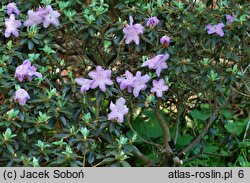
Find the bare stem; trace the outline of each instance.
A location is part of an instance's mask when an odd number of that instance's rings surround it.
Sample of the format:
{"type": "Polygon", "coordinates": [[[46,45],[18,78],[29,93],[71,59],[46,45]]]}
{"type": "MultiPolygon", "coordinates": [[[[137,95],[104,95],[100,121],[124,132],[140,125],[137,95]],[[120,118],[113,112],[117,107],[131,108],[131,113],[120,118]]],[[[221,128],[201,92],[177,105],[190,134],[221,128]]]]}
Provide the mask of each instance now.
{"type": "Polygon", "coordinates": [[[161,127],[163,131],[164,137],[164,144],[163,144],[165,149],[171,153],[172,153],[172,150],[169,144],[170,140],[171,140],[169,128],[162,115],[160,114],[159,107],[160,103],[159,105],[159,99],[156,107],[154,111],[154,113],[157,119],[159,124],[161,127]]]}
{"type": "Polygon", "coordinates": [[[86,147],[84,145],[84,154],[83,163],[83,167],[85,167],[86,159],[86,147]]]}
{"type": "Polygon", "coordinates": [[[175,145],[178,139],[179,125],[180,121],[180,117],[182,113],[181,108],[180,107],[176,108],[178,109],[177,118],[175,126],[174,137],[174,143],[175,145]]]}
{"type": "Polygon", "coordinates": [[[98,99],[97,101],[98,96],[98,92],[96,92],[96,103],[95,107],[96,111],[96,118],[100,117],[99,116],[100,110],[100,105],[98,99]]]}

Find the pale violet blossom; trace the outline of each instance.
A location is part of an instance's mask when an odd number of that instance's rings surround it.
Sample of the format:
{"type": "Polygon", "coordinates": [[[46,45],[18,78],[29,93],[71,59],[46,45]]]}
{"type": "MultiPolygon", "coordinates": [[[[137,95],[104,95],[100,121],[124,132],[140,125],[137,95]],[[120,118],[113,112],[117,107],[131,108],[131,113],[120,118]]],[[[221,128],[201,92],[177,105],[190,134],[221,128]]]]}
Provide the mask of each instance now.
{"type": "Polygon", "coordinates": [[[146,24],[148,26],[146,27],[151,27],[152,28],[158,25],[160,21],[158,19],[155,15],[154,17],[149,18],[146,24]]]}
{"type": "Polygon", "coordinates": [[[83,92],[88,91],[90,88],[91,84],[93,81],[89,79],[81,78],[76,78],[75,80],[77,84],[81,86],[81,87],[80,91],[83,92]]]}
{"type": "Polygon", "coordinates": [[[42,74],[36,71],[38,69],[34,66],[31,66],[31,64],[29,60],[24,60],[23,64],[22,64],[16,68],[15,74],[15,78],[16,78],[21,82],[26,78],[30,81],[32,80],[33,76],[35,76],[39,78],[42,78],[42,74]]]}
{"type": "Polygon", "coordinates": [[[120,85],[120,89],[123,90],[127,88],[128,90],[128,92],[132,92],[132,87],[133,83],[135,80],[134,76],[133,75],[130,71],[126,71],[125,73],[125,77],[117,77],[116,80],[120,85]]]}
{"type": "Polygon", "coordinates": [[[51,6],[52,5],[47,5],[45,9],[45,14],[43,18],[43,27],[46,28],[51,24],[56,25],[54,26],[59,26],[59,22],[58,17],[60,16],[60,12],[59,14],[58,11],[53,10],[51,6]]]}
{"type": "Polygon", "coordinates": [[[101,91],[105,92],[106,90],[106,85],[113,85],[113,81],[111,79],[111,70],[104,70],[101,66],[97,66],[95,71],[93,71],[89,72],[89,76],[93,81],[90,86],[91,90],[92,89],[99,87],[101,91]]]}
{"type": "Polygon", "coordinates": [[[111,100],[110,107],[111,111],[108,115],[108,119],[110,120],[117,119],[120,123],[124,122],[124,115],[126,115],[127,114],[129,110],[126,105],[125,106],[126,100],[123,98],[121,97],[116,101],[115,105],[111,100]]]}
{"type": "Polygon", "coordinates": [[[153,92],[155,92],[157,97],[162,97],[164,91],[167,91],[169,88],[165,83],[163,79],[159,79],[161,80],[156,81],[158,80],[153,80],[153,87],[151,88],[151,92],[155,93],[153,92]]]}
{"type": "Polygon", "coordinates": [[[14,101],[18,102],[21,106],[24,106],[25,105],[27,100],[31,98],[30,97],[26,90],[25,90],[21,88],[20,88],[15,92],[14,97],[14,101]]]}
{"type": "Polygon", "coordinates": [[[224,35],[223,27],[224,29],[225,25],[222,23],[218,23],[220,24],[213,25],[209,24],[206,26],[207,32],[209,34],[216,34],[220,36],[221,37],[225,36],[224,35]]]}
{"type": "Polygon", "coordinates": [[[7,14],[9,15],[14,14],[19,15],[20,12],[17,6],[16,7],[16,3],[12,2],[13,3],[10,3],[6,6],[7,10],[7,14]]]}
{"type": "Polygon", "coordinates": [[[127,24],[125,28],[124,27],[123,32],[125,35],[125,43],[128,44],[132,42],[133,40],[137,46],[138,44],[139,46],[139,35],[143,34],[144,30],[144,28],[141,24],[137,23],[138,24],[133,24],[133,17],[131,16],[129,17],[130,21],[130,24],[127,24]]]}
{"type": "Polygon", "coordinates": [[[147,87],[147,83],[150,79],[150,76],[147,74],[146,74],[142,76],[141,72],[139,71],[138,70],[135,76],[135,79],[132,86],[133,86],[133,93],[135,97],[138,97],[140,92],[141,91],[145,90],[147,87]]]}
{"type": "Polygon", "coordinates": [[[164,36],[160,38],[160,42],[164,47],[169,46],[170,42],[170,37],[166,36],[164,36]]]}
{"type": "Polygon", "coordinates": [[[167,69],[168,67],[166,61],[167,60],[169,59],[169,54],[167,53],[163,54],[159,54],[154,57],[150,59],[149,59],[142,64],[142,67],[148,66],[149,69],[153,69],[156,70],[156,73],[158,77],[160,76],[161,72],[163,69],[167,69]]]}
{"type": "Polygon", "coordinates": [[[16,20],[15,17],[15,15],[13,14],[11,14],[10,17],[5,19],[5,24],[6,28],[5,33],[5,37],[10,37],[12,33],[16,38],[17,36],[18,38],[19,34],[18,28],[21,27],[22,24],[20,20],[16,20]]]}

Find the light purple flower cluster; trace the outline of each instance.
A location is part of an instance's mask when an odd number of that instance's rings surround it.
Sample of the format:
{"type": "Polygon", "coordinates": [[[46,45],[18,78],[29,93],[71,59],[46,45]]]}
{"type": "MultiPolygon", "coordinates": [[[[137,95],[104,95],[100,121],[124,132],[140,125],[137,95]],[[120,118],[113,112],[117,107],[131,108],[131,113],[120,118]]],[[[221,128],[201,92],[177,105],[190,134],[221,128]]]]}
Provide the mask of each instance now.
{"type": "Polygon", "coordinates": [[[27,100],[31,98],[30,97],[26,90],[25,90],[21,88],[20,88],[15,92],[14,97],[14,101],[18,102],[21,106],[24,106],[25,105],[27,100]]]}
{"type": "Polygon", "coordinates": [[[11,14],[10,17],[5,19],[5,24],[6,28],[5,33],[5,37],[10,37],[12,33],[15,37],[17,37],[19,36],[18,28],[21,27],[22,24],[20,20],[16,20],[15,17],[15,15],[13,14],[11,14]]]}
{"type": "Polygon", "coordinates": [[[149,27],[153,28],[158,25],[160,21],[159,20],[156,16],[149,18],[146,24],[147,27],[149,27]]]}
{"type": "MultiPolygon", "coordinates": [[[[127,71],[125,73],[125,77],[117,77],[116,79],[119,84],[120,84],[120,88],[121,90],[128,89],[129,93],[133,91],[133,95],[136,97],[138,97],[140,92],[141,91],[145,90],[147,87],[147,83],[150,79],[150,77],[148,74],[142,75],[140,71],[137,71],[135,77],[131,72],[127,71]]],[[[111,111],[108,115],[108,120],[117,119],[119,123],[120,122],[122,123],[124,120],[124,115],[127,114],[129,109],[128,109],[126,105],[125,106],[126,101],[125,99],[121,97],[116,102],[116,104],[113,104],[113,102],[111,102],[110,107],[111,111]]]]}
{"type": "MultiPolygon", "coordinates": [[[[133,74],[131,72],[127,71],[125,73],[125,77],[120,77],[122,76],[117,77],[116,80],[120,85],[120,89],[123,90],[127,89],[130,94],[133,90],[133,95],[136,97],[138,97],[140,92],[141,91],[145,90],[147,88],[147,84],[150,79],[150,77],[148,74],[142,75],[140,71],[137,71],[136,75],[134,77],[133,74]]],[[[167,91],[169,87],[166,85],[163,79],[159,79],[161,80],[153,80],[153,87],[151,88],[151,92],[156,93],[157,98],[158,97],[162,97],[164,91],[167,91]]],[[[169,55],[165,53],[165,57],[169,57],[169,55]]],[[[161,54],[160,56],[162,56],[161,54]]],[[[149,63],[150,65],[150,62],[149,63]]]]}
{"type": "MultiPolygon", "coordinates": [[[[81,86],[81,87],[80,91],[83,92],[87,91],[90,89],[94,89],[98,87],[99,87],[101,91],[105,92],[107,88],[106,89],[106,85],[113,85],[113,81],[111,79],[111,70],[104,70],[101,66],[97,66],[96,69],[96,70],[89,72],[88,75],[91,79],[81,78],[76,78],[75,80],[77,84],[81,86]]],[[[117,119],[121,124],[124,120],[124,115],[128,113],[128,109],[124,102],[126,102],[124,98],[120,98],[116,101],[116,105],[112,102],[111,101],[110,107],[111,111],[108,116],[108,119],[110,120],[117,119]]],[[[131,74],[128,70],[127,74],[131,74]]],[[[124,90],[126,88],[125,86],[124,90]]]]}
{"type": "Polygon", "coordinates": [[[209,34],[216,34],[220,36],[221,37],[225,36],[224,35],[223,27],[224,29],[225,25],[222,23],[217,24],[213,25],[209,24],[206,26],[207,32],[209,34]]]}
{"type": "MultiPolygon", "coordinates": [[[[36,10],[38,11],[29,10],[28,13],[28,19],[24,22],[24,26],[28,26],[37,25],[42,23],[44,28],[46,28],[50,26],[52,24],[56,26],[59,26],[59,22],[58,18],[60,15],[60,13],[59,12],[52,9],[51,5],[48,5],[44,8],[40,7],[36,10]]],[[[9,16],[9,18],[6,18],[5,21],[6,30],[5,31],[5,37],[10,37],[11,35],[12,34],[17,37],[19,36],[18,28],[21,27],[22,24],[20,20],[16,20],[15,16],[14,14],[18,15],[20,12],[17,7],[15,3],[9,3],[7,6],[7,13],[9,16]]]]}
{"type": "Polygon", "coordinates": [[[104,70],[101,66],[97,66],[95,71],[92,71],[88,74],[91,79],[81,78],[76,78],[76,80],[75,80],[81,87],[81,92],[84,92],[90,89],[94,89],[98,87],[99,87],[101,91],[105,92],[106,90],[106,85],[112,85],[113,83],[113,81],[111,79],[111,70],[104,70]]]}
{"type": "MultiPolygon", "coordinates": [[[[58,17],[61,15],[56,11],[54,11],[50,5],[47,5],[45,9],[41,8],[41,7],[35,12],[31,10],[28,11],[29,19],[24,22],[25,26],[30,26],[34,24],[38,24],[43,23],[43,25],[46,29],[51,23],[57,26],[59,25],[58,17]]],[[[20,20],[16,20],[15,14],[19,16],[20,12],[18,8],[15,3],[9,3],[7,6],[7,13],[10,17],[5,19],[5,24],[6,28],[5,33],[5,37],[10,37],[11,35],[12,34],[17,37],[19,36],[19,32],[18,28],[21,27],[22,24],[20,20]]],[[[37,68],[34,66],[32,66],[29,60],[25,60],[21,65],[17,67],[15,73],[15,77],[18,81],[22,82],[22,81],[27,78],[30,82],[32,80],[33,76],[40,78],[42,77],[41,73],[37,72],[37,68]]],[[[21,88],[15,92],[14,97],[14,101],[18,102],[21,106],[25,105],[27,100],[31,98],[30,97],[27,91],[21,88]]]]}
{"type": "MultiPolygon", "coordinates": [[[[224,29],[225,25],[222,23],[219,23],[214,25],[208,24],[206,25],[207,33],[210,34],[216,34],[220,36],[221,37],[225,36],[224,35],[223,27],[224,29]]],[[[227,25],[229,25],[230,26],[235,19],[235,16],[234,15],[226,14],[225,17],[226,15],[227,25]]]]}
{"type": "Polygon", "coordinates": [[[131,72],[127,71],[125,73],[125,77],[117,77],[116,79],[119,84],[120,84],[120,88],[121,90],[128,89],[128,93],[129,91],[131,94],[132,90],[135,97],[138,97],[140,91],[145,90],[147,87],[146,83],[150,80],[150,76],[146,74],[142,76],[140,71],[137,71],[136,75],[134,77],[133,74],[131,72]]]}
{"type": "MultiPolygon", "coordinates": [[[[120,76],[116,78],[116,82],[120,84],[120,89],[123,90],[127,89],[129,93],[133,92],[134,97],[138,97],[140,92],[147,88],[147,84],[151,77],[147,74],[143,75],[138,70],[135,76],[128,70],[125,72],[125,76],[120,76]]],[[[142,64],[142,68],[146,66],[150,69],[154,69],[156,72],[156,74],[159,78],[163,69],[167,69],[168,67],[166,62],[169,58],[169,53],[159,54],[150,59],[149,59],[142,64]]],[[[139,45],[139,35],[143,33],[144,29],[141,24],[137,24],[133,25],[133,19],[130,15],[130,25],[127,24],[123,31],[125,35],[125,43],[128,44],[133,41],[134,41],[136,45],[139,45]]],[[[128,109],[124,102],[126,102],[124,98],[119,98],[116,102],[116,104],[111,103],[110,105],[111,113],[109,113],[108,118],[110,120],[117,118],[119,122],[124,122],[124,115],[128,113],[128,109]]],[[[164,92],[168,90],[169,86],[165,83],[164,79],[160,78],[159,80],[153,80],[152,85],[151,92],[156,94],[157,97],[162,97],[164,92]]],[[[223,28],[226,26],[222,23],[214,25],[208,24],[206,27],[208,34],[216,34],[222,37],[224,36],[223,28]]],[[[160,21],[159,21],[157,17],[152,17],[148,19],[146,26],[153,28],[158,25],[160,21]]],[[[169,46],[170,42],[170,37],[166,36],[160,37],[160,43],[165,47],[169,46]]],[[[227,23],[229,25],[234,21],[234,17],[230,15],[226,15],[227,23]]],[[[85,89],[80,88],[84,91],[85,89]]],[[[88,80],[84,82],[89,82],[88,80]]]]}
{"type": "Polygon", "coordinates": [[[22,64],[16,68],[15,74],[15,78],[16,78],[21,82],[26,78],[30,81],[31,81],[33,76],[35,76],[39,78],[42,78],[42,74],[36,71],[38,69],[34,66],[31,66],[31,64],[29,60],[24,60],[23,64],[22,64]]]}
{"type": "Polygon", "coordinates": [[[45,14],[45,10],[42,8],[40,7],[36,10],[38,11],[30,10],[28,12],[28,19],[24,22],[24,26],[29,26],[41,24],[43,22],[43,18],[45,14]]]}
{"type": "MultiPolygon", "coordinates": [[[[149,69],[155,69],[156,71],[156,75],[159,77],[163,69],[167,69],[168,67],[166,62],[169,58],[169,54],[167,53],[163,54],[156,55],[156,56],[152,58],[147,60],[147,61],[142,64],[142,67],[148,66],[149,69]]],[[[169,87],[166,85],[163,79],[159,79],[161,80],[153,80],[152,85],[153,83],[153,86],[150,91],[153,93],[156,93],[157,98],[158,97],[162,97],[164,91],[167,91],[169,87]]]]}
{"type": "Polygon", "coordinates": [[[18,8],[15,3],[9,3],[6,8],[7,8],[7,14],[10,15],[14,13],[14,14],[19,15],[20,12],[18,8]]]}
{"type": "Polygon", "coordinates": [[[20,12],[18,8],[15,3],[9,3],[6,8],[7,8],[7,13],[9,16],[9,18],[6,18],[5,21],[6,30],[5,31],[5,37],[10,37],[12,33],[15,37],[17,37],[19,36],[19,33],[18,28],[21,27],[22,24],[20,20],[16,20],[15,14],[18,15],[20,14],[20,12]]]}
{"type": "Polygon", "coordinates": [[[110,120],[117,119],[118,121],[118,122],[122,123],[124,120],[124,115],[128,113],[129,110],[126,105],[125,106],[126,100],[124,98],[120,97],[117,101],[116,99],[116,104],[114,104],[111,100],[110,107],[111,111],[108,115],[108,119],[110,120]]]}
{"type": "Polygon", "coordinates": [[[50,24],[52,24],[56,26],[59,26],[59,22],[58,18],[60,15],[61,14],[57,12],[59,11],[52,10],[54,9],[50,6],[52,5],[48,5],[44,8],[40,7],[36,10],[38,11],[29,10],[28,13],[28,18],[24,23],[25,26],[29,26],[36,25],[43,23],[43,27],[45,28],[49,27],[50,24]]]}
{"type": "MultiPolygon", "coordinates": [[[[36,71],[38,69],[34,66],[32,66],[29,60],[24,60],[23,64],[22,64],[16,68],[15,75],[14,77],[18,79],[17,80],[21,82],[26,78],[30,81],[31,81],[33,76],[35,76],[39,78],[42,78],[42,74],[36,71]]],[[[27,100],[31,98],[30,97],[27,91],[21,88],[17,90],[14,95],[14,101],[18,102],[21,106],[25,105],[27,100]]]]}
{"type": "Polygon", "coordinates": [[[133,24],[133,17],[131,16],[129,17],[130,21],[130,24],[127,24],[125,28],[124,27],[123,32],[125,35],[125,43],[128,44],[132,42],[133,40],[137,46],[138,44],[139,46],[139,35],[143,34],[144,30],[144,28],[141,24],[137,23],[138,24],[133,24]]]}
{"type": "MultiPolygon", "coordinates": [[[[88,75],[91,79],[82,78],[76,78],[75,80],[77,84],[81,86],[80,92],[83,92],[99,87],[101,91],[106,91],[106,85],[113,85],[113,81],[111,79],[111,70],[104,70],[101,66],[97,66],[95,71],[91,71],[88,75]]],[[[148,74],[143,75],[140,71],[136,71],[135,77],[131,72],[127,70],[123,76],[116,77],[116,82],[120,85],[120,89],[123,90],[127,89],[128,93],[133,93],[134,97],[138,97],[140,92],[146,90],[147,84],[151,79],[148,74]]],[[[133,16],[129,16],[130,24],[127,24],[123,30],[126,45],[134,41],[136,45],[139,45],[139,37],[144,31],[144,27],[140,24],[133,24],[133,16]]],[[[111,112],[107,115],[109,120],[118,119],[116,120],[121,123],[124,121],[124,117],[128,112],[129,108],[125,105],[126,101],[124,98],[120,97],[115,104],[112,101],[110,104],[110,108],[111,112]]],[[[170,56],[166,53],[164,54],[160,54],[146,61],[142,66],[143,67],[147,66],[151,69],[155,69],[158,77],[160,76],[162,70],[168,68],[166,62],[170,56]]],[[[165,83],[163,79],[153,80],[152,84],[153,86],[150,91],[156,94],[157,97],[162,97],[163,93],[168,90],[168,86],[165,83]]],[[[151,17],[147,23],[147,27],[154,27],[158,25],[159,21],[157,17],[151,17]]],[[[164,36],[160,39],[161,45],[168,46],[170,43],[170,37],[164,36]]]]}
{"type": "Polygon", "coordinates": [[[154,57],[150,59],[149,59],[142,64],[142,67],[148,66],[149,69],[155,69],[156,71],[157,76],[159,77],[161,73],[161,72],[163,69],[167,69],[168,67],[166,62],[169,58],[169,54],[167,53],[163,54],[156,55],[155,57],[154,57]]]}

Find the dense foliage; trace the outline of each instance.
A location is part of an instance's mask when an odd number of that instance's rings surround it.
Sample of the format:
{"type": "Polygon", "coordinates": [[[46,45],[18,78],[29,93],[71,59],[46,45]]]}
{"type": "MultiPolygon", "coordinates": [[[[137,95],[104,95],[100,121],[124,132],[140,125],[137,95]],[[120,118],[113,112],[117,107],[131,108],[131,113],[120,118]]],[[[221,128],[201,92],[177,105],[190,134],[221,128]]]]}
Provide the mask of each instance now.
{"type": "Polygon", "coordinates": [[[73,0],[20,0],[11,6],[7,4],[14,1],[2,0],[0,10],[0,128],[0,166],[250,166],[250,139],[249,134],[250,112],[250,27],[249,2],[242,0],[231,0],[203,1],[189,0],[175,1],[155,0],[95,1],[73,0]]]}

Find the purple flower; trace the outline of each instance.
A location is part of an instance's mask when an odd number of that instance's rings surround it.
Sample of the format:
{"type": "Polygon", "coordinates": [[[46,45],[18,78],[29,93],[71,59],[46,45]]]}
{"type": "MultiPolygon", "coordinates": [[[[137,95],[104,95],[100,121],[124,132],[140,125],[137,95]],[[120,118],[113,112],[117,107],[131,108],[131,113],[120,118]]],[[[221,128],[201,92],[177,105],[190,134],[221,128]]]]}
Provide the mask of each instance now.
{"type": "Polygon", "coordinates": [[[166,36],[164,36],[160,38],[160,42],[164,47],[169,46],[170,42],[170,37],[166,36]]]}
{"type": "Polygon", "coordinates": [[[5,24],[6,28],[5,33],[5,37],[10,37],[11,33],[12,34],[17,37],[19,36],[18,28],[22,25],[21,21],[20,20],[16,20],[15,17],[15,15],[13,14],[11,14],[10,17],[5,19],[5,24]]]}
{"type": "Polygon", "coordinates": [[[43,27],[46,28],[51,24],[56,25],[54,26],[59,26],[59,22],[58,18],[60,15],[61,14],[57,12],[59,11],[54,11],[51,6],[52,5],[47,5],[44,11],[45,11],[45,14],[43,18],[44,18],[43,21],[43,27]]]}
{"type": "Polygon", "coordinates": [[[106,90],[106,85],[112,85],[113,83],[114,82],[110,79],[111,77],[111,70],[104,70],[101,66],[97,66],[95,71],[92,71],[88,73],[89,77],[94,81],[91,84],[90,88],[93,89],[98,87],[102,90],[101,91],[105,92],[106,90]]]}
{"type": "Polygon", "coordinates": [[[146,25],[148,26],[146,27],[151,27],[152,28],[158,25],[160,21],[158,19],[155,15],[154,17],[149,18],[146,25]]]}
{"type": "Polygon", "coordinates": [[[24,60],[23,64],[17,67],[15,73],[15,78],[16,78],[21,82],[26,78],[30,81],[31,81],[33,76],[37,76],[38,78],[42,78],[42,77],[41,73],[35,71],[38,69],[34,66],[31,66],[31,64],[29,60],[24,60]]]}
{"type": "Polygon", "coordinates": [[[132,86],[135,79],[133,75],[130,71],[126,71],[125,73],[125,77],[127,78],[121,77],[117,77],[116,80],[120,85],[120,89],[123,90],[127,88],[129,93],[132,92],[132,86]]]}
{"type": "Polygon", "coordinates": [[[29,10],[28,13],[28,19],[24,22],[24,26],[28,26],[37,25],[43,22],[44,16],[46,12],[43,8],[39,7],[37,11],[36,12],[32,10],[29,10]]]}
{"type": "Polygon", "coordinates": [[[15,13],[17,16],[20,12],[15,3],[9,3],[7,6],[7,14],[10,15],[13,13],[15,13]]]}
{"type": "Polygon", "coordinates": [[[161,80],[156,81],[158,80],[153,80],[153,88],[151,88],[151,92],[156,92],[156,96],[158,97],[162,97],[162,94],[163,92],[168,90],[170,88],[166,85],[165,84],[163,79],[159,79],[161,80]]]}
{"type": "Polygon", "coordinates": [[[150,76],[147,74],[146,74],[142,76],[140,71],[137,71],[135,78],[135,79],[132,86],[133,86],[133,93],[135,97],[138,97],[140,91],[142,91],[146,89],[147,87],[146,83],[150,80],[150,76]]]}
{"type": "Polygon", "coordinates": [[[29,73],[29,69],[31,65],[31,63],[27,60],[25,60],[22,65],[18,66],[16,69],[15,74],[15,78],[16,78],[21,82],[24,80],[27,75],[28,71],[29,73]]]}
{"type": "Polygon", "coordinates": [[[127,24],[125,28],[124,27],[123,32],[125,35],[125,43],[128,44],[132,42],[133,40],[137,46],[138,44],[139,46],[139,35],[143,33],[144,29],[144,28],[141,24],[137,24],[133,25],[133,17],[131,16],[129,17],[130,21],[130,24],[127,24]]]}
{"type": "Polygon", "coordinates": [[[229,14],[226,15],[227,25],[231,25],[231,23],[235,20],[235,16],[233,16],[229,14]]]}
{"type": "Polygon", "coordinates": [[[59,26],[59,22],[58,18],[60,15],[61,14],[57,12],[59,11],[54,11],[51,6],[52,5],[48,5],[44,8],[39,7],[36,12],[32,10],[29,10],[28,13],[28,18],[24,23],[25,26],[28,26],[37,25],[41,23],[43,23],[43,27],[45,28],[49,27],[50,24],[52,24],[56,26],[59,26]]]}
{"type": "Polygon", "coordinates": [[[218,23],[220,24],[213,25],[209,24],[206,26],[207,32],[209,34],[214,34],[214,33],[220,36],[221,37],[225,36],[224,35],[223,28],[224,27],[226,26],[222,23],[218,23]]]}
{"type": "Polygon", "coordinates": [[[34,66],[30,66],[29,70],[26,77],[27,77],[28,80],[31,81],[33,76],[35,76],[39,78],[42,78],[42,74],[38,72],[36,72],[37,68],[34,66]]]}
{"type": "Polygon", "coordinates": [[[126,105],[125,106],[126,100],[124,98],[120,97],[117,101],[116,99],[116,104],[114,104],[111,100],[110,107],[111,111],[108,115],[108,119],[110,120],[117,119],[118,121],[118,122],[122,123],[124,120],[124,115],[127,114],[129,109],[128,109],[126,105]]]}
{"type": "Polygon", "coordinates": [[[74,80],[78,83],[77,84],[81,86],[81,87],[80,91],[83,92],[84,92],[90,89],[91,84],[93,81],[89,79],[81,78],[77,78],[74,80]]]}
{"type": "Polygon", "coordinates": [[[20,88],[20,89],[17,90],[14,95],[14,100],[18,102],[21,106],[24,106],[25,105],[27,100],[31,98],[30,97],[26,90],[20,88]]]}
{"type": "Polygon", "coordinates": [[[142,67],[148,66],[149,69],[155,69],[156,71],[157,76],[159,77],[161,72],[163,69],[167,69],[168,67],[166,61],[167,60],[169,59],[169,54],[167,53],[163,54],[160,54],[150,59],[149,59],[142,64],[142,67]]]}

